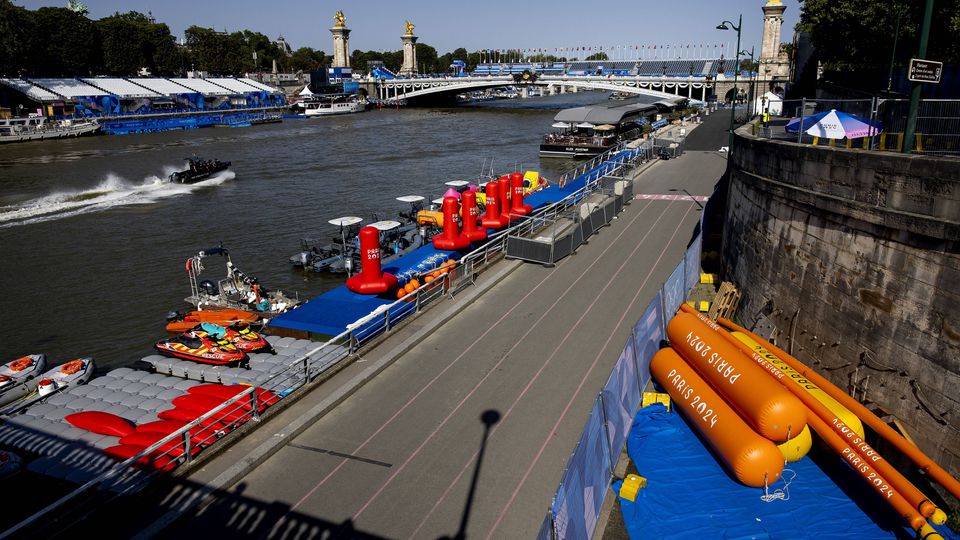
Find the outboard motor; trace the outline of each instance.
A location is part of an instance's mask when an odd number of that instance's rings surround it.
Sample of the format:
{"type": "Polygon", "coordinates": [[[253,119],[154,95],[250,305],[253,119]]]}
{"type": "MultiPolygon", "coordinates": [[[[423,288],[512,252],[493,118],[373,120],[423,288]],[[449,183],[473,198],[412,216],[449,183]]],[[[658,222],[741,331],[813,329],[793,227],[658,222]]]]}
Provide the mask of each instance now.
{"type": "Polygon", "coordinates": [[[306,268],[308,268],[312,259],[311,252],[305,251],[299,254],[299,266],[306,268]]]}
{"type": "Polygon", "coordinates": [[[219,294],[219,290],[217,284],[210,280],[204,280],[199,283],[199,289],[206,294],[211,296],[215,296],[219,294]]]}
{"type": "Polygon", "coordinates": [[[167,322],[172,322],[174,321],[181,320],[183,316],[179,311],[169,311],[166,315],[165,317],[167,322]]]}

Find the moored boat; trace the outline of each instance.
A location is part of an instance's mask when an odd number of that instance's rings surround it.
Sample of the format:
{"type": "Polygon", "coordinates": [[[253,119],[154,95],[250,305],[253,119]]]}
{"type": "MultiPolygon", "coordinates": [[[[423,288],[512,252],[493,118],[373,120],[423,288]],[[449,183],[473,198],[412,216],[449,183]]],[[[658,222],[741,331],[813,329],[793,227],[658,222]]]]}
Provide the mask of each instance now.
{"type": "Polygon", "coordinates": [[[293,308],[300,303],[296,297],[291,297],[280,291],[272,291],[260,284],[257,278],[248,276],[233,264],[228,250],[221,245],[200,252],[187,260],[186,265],[192,295],[184,299],[199,310],[210,309],[233,309],[253,312],[263,318],[269,318],[293,308]],[[226,259],[227,276],[216,282],[209,280],[199,280],[200,275],[204,269],[202,261],[205,257],[220,255],[226,259]]]}
{"type": "Polygon", "coordinates": [[[61,391],[66,388],[88,382],[91,378],[94,372],[94,362],[92,357],[83,357],[66,362],[44,373],[40,379],[38,386],[38,393],[39,397],[44,397],[54,392],[61,391]]]}
{"type": "Polygon", "coordinates": [[[166,331],[172,333],[180,333],[188,331],[202,323],[211,323],[223,326],[229,326],[236,323],[257,324],[261,322],[261,317],[251,311],[232,309],[212,309],[206,310],[190,311],[186,313],[175,311],[168,313],[166,331]]]}
{"type": "Polygon", "coordinates": [[[44,354],[33,354],[16,359],[0,366],[0,406],[16,401],[32,393],[36,388],[39,381],[38,377],[46,366],[46,358],[44,354]]]}
{"type": "Polygon", "coordinates": [[[94,120],[50,120],[35,113],[27,117],[7,118],[0,118],[0,143],[72,137],[93,133],[100,129],[100,124],[94,120]]]}
{"type": "Polygon", "coordinates": [[[178,358],[215,365],[241,364],[247,361],[247,353],[241,350],[226,340],[215,340],[205,334],[201,336],[196,333],[188,332],[174,337],[161,340],[154,346],[160,353],[178,358]]]}
{"type": "Polygon", "coordinates": [[[272,348],[268,341],[260,334],[252,330],[248,325],[241,323],[226,326],[210,323],[203,323],[188,332],[189,335],[219,341],[226,341],[233,345],[240,350],[247,353],[260,352],[273,352],[272,348]]]}

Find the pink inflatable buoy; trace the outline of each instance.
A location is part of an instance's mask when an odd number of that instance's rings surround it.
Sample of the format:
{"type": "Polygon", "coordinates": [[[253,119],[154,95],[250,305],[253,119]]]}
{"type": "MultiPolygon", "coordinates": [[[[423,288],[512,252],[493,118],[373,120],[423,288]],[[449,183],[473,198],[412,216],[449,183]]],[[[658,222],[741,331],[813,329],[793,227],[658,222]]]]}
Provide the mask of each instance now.
{"type": "Polygon", "coordinates": [[[479,212],[476,205],[476,194],[472,191],[467,191],[462,194],[461,200],[462,204],[463,234],[472,242],[478,242],[486,239],[487,235],[485,230],[478,227],[477,220],[478,222],[479,212]]]}
{"type": "Polygon", "coordinates": [[[517,172],[510,174],[511,191],[512,197],[511,214],[525,216],[533,212],[533,207],[531,205],[523,203],[524,194],[523,193],[523,177],[522,173],[517,172]]]}
{"type": "Polygon", "coordinates": [[[441,234],[434,236],[432,241],[435,249],[453,251],[463,249],[469,246],[471,240],[463,235],[460,230],[460,226],[459,205],[456,198],[451,196],[444,197],[442,206],[443,218],[443,230],[441,234]]]}
{"type": "Polygon", "coordinates": [[[397,287],[398,281],[394,275],[382,272],[381,268],[379,238],[379,231],[373,227],[364,227],[359,233],[361,256],[361,272],[347,279],[346,287],[351,291],[360,294],[382,294],[397,287]]]}
{"type": "Polygon", "coordinates": [[[496,180],[486,183],[486,202],[485,200],[486,211],[482,221],[482,226],[491,229],[500,229],[509,224],[509,220],[500,215],[499,188],[499,184],[496,180]]]}
{"type": "Polygon", "coordinates": [[[453,197],[457,199],[458,201],[460,198],[460,193],[456,190],[452,188],[450,188],[444,193],[443,198],[449,197],[453,197]]]}

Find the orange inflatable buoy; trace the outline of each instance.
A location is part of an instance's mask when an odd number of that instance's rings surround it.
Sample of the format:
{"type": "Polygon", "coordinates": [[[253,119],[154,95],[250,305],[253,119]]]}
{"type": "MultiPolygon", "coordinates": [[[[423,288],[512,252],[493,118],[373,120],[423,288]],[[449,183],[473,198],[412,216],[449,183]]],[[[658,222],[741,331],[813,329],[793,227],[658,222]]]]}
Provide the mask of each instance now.
{"type": "Polygon", "coordinates": [[[739,350],[708,326],[693,316],[686,313],[678,313],[667,326],[667,332],[670,342],[680,355],[684,357],[743,418],[755,431],[770,440],[781,443],[801,433],[806,423],[807,410],[799,400],[739,350]]]}
{"type": "Polygon", "coordinates": [[[692,367],[671,348],[665,348],[656,353],[649,364],[654,379],[669,393],[674,404],[708,442],[711,447],[740,482],[751,487],[765,487],[775,482],[780,478],[784,465],[784,458],[774,443],[753,431],[692,367]]]}

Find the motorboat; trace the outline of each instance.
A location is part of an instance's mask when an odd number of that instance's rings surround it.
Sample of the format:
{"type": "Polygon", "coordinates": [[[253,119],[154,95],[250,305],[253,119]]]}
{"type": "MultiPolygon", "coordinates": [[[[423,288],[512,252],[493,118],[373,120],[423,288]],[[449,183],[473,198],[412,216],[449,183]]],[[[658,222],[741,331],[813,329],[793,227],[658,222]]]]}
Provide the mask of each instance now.
{"type": "Polygon", "coordinates": [[[330,242],[324,242],[318,239],[308,238],[301,239],[301,252],[290,257],[290,261],[292,265],[317,272],[351,273],[355,263],[358,259],[356,252],[356,242],[359,226],[363,219],[355,216],[346,216],[327,221],[338,229],[338,234],[332,238],[330,242]]]}
{"type": "Polygon", "coordinates": [[[70,387],[86,383],[92,378],[95,365],[92,357],[83,357],[66,362],[51,369],[31,379],[30,389],[20,397],[6,403],[4,408],[0,409],[0,415],[8,415],[23,409],[32,404],[43,400],[54,393],[61,392],[70,387]]]}
{"type": "Polygon", "coordinates": [[[0,365],[0,407],[29,395],[36,389],[39,381],[39,376],[44,370],[46,363],[46,357],[43,353],[39,354],[28,355],[0,365]]]}
{"type": "Polygon", "coordinates": [[[229,326],[236,323],[250,324],[258,324],[263,321],[260,316],[247,310],[227,309],[205,309],[207,310],[191,311],[184,313],[173,311],[167,314],[167,323],[166,328],[167,332],[176,334],[188,331],[202,323],[211,323],[223,326],[229,326]]]}
{"type": "Polygon", "coordinates": [[[201,251],[187,260],[185,264],[192,294],[184,300],[195,306],[197,310],[233,309],[252,312],[263,318],[270,318],[296,307],[300,303],[296,294],[292,297],[281,291],[273,291],[260,284],[258,279],[247,275],[234,265],[227,249],[222,245],[201,251]],[[199,280],[204,269],[203,262],[204,258],[220,255],[226,260],[226,278],[216,281],[207,279],[199,280]]]}
{"type": "Polygon", "coordinates": [[[262,352],[273,352],[272,346],[262,335],[252,330],[249,325],[238,323],[228,326],[224,326],[211,323],[202,323],[186,334],[216,341],[226,341],[245,353],[262,352]]]}
{"type": "Polygon", "coordinates": [[[195,158],[186,158],[188,166],[186,170],[174,172],[167,177],[171,183],[190,184],[202,181],[208,179],[214,175],[229,168],[232,162],[224,162],[214,159],[195,158]]]}
{"type": "Polygon", "coordinates": [[[225,339],[216,340],[204,333],[187,332],[174,337],[161,340],[153,346],[162,354],[178,358],[214,365],[237,365],[245,363],[248,359],[247,353],[243,351],[225,339]]]}
{"type": "Polygon", "coordinates": [[[34,113],[26,117],[0,118],[0,143],[72,137],[93,133],[100,129],[100,124],[95,120],[52,120],[34,113]]]}
{"type": "Polygon", "coordinates": [[[295,104],[296,109],[302,109],[304,116],[308,118],[345,114],[357,113],[366,110],[367,103],[365,99],[362,95],[354,94],[334,94],[318,95],[306,96],[306,97],[295,104]]]}
{"type": "Polygon", "coordinates": [[[558,130],[546,134],[540,144],[539,153],[540,157],[574,157],[579,158],[594,157],[607,151],[620,143],[640,138],[643,133],[641,126],[661,111],[655,104],[647,104],[631,101],[616,101],[561,110],[555,116],[551,127],[558,130]]]}

